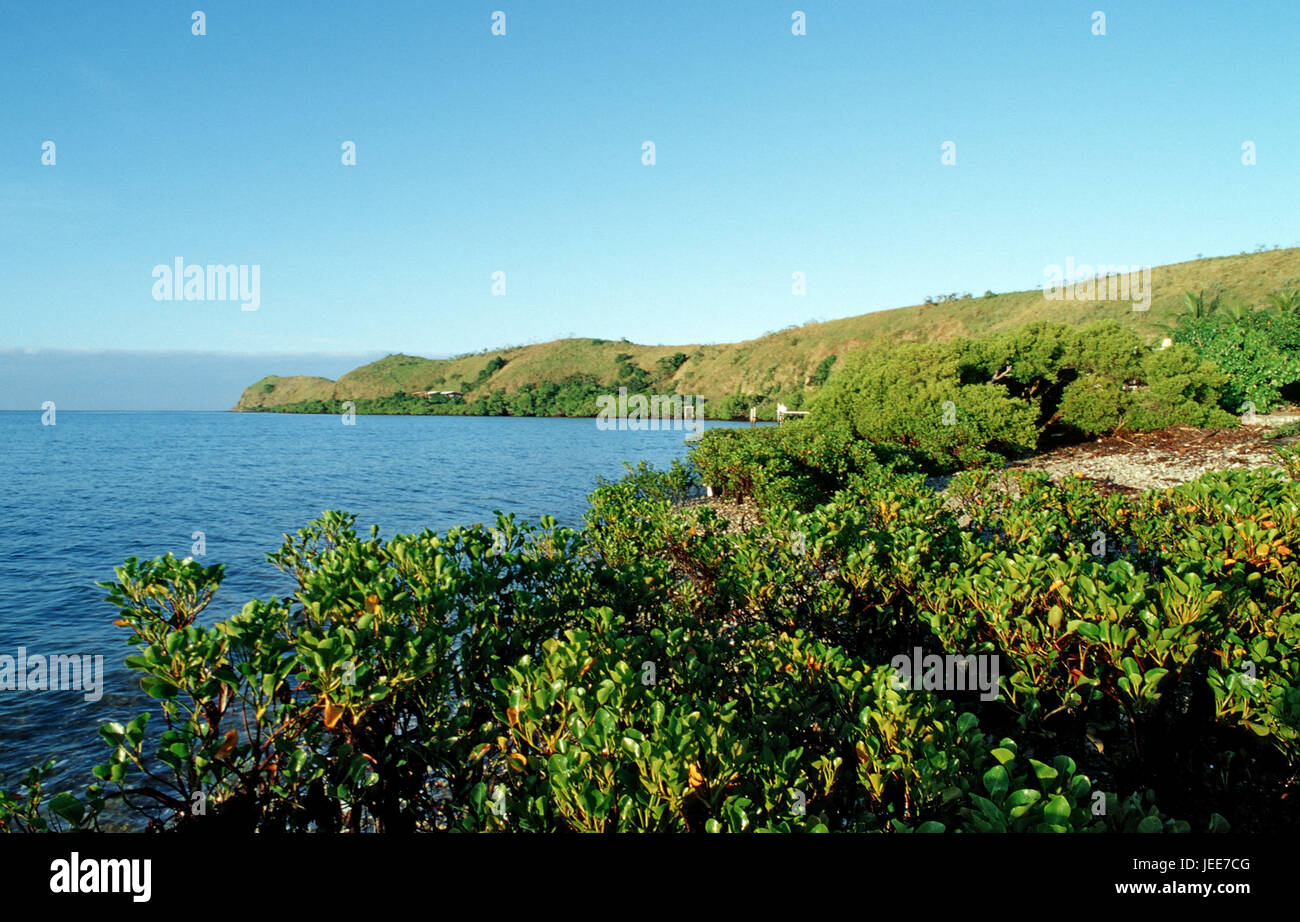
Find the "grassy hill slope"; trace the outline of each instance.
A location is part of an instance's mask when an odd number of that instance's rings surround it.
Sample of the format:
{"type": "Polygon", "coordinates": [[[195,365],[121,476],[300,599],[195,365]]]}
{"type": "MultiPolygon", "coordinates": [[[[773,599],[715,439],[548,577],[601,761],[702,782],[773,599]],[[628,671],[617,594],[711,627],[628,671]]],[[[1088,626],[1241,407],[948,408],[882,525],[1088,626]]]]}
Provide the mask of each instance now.
{"type": "Polygon", "coordinates": [[[1185,292],[1196,290],[1254,307],[1274,290],[1300,287],[1300,247],[1177,263],[1152,269],[1152,300],[1149,312],[1135,312],[1130,303],[1114,301],[1048,301],[1039,289],[899,308],[790,328],[738,343],[647,346],[595,339],[568,339],[447,359],[428,359],[398,354],[355,369],[334,382],[317,376],[265,377],[246,388],[234,409],[243,410],[314,400],[380,398],[394,393],[429,389],[512,393],[525,383],[558,382],[579,375],[591,375],[603,386],[619,379],[617,356],[626,353],[636,365],[653,374],[658,360],[682,352],[688,357],[664,387],[716,401],[734,394],[791,394],[804,390],[818,365],[829,355],[841,355],[873,342],[938,341],[1013,328],[1034,320],[1052,320],[1077,325],[1109,317],[1128,324],[1152,339],[1179,313],[1185,292]],[[498,357],[506,364],[487,375],[487,364],[498,357]]]}

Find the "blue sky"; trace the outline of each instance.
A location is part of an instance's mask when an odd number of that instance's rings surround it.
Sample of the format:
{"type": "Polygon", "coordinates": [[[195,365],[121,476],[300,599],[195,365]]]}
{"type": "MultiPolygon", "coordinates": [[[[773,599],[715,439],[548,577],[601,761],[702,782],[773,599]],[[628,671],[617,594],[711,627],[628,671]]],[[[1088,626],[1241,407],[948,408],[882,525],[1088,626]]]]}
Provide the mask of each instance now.
{"type": "MultiPolygon", "coordinates": [[[[1049,263],[1158,264],[1300,242],[1294,207],[1300,190],[1300,102],[1295,95],[1300,6],[1275,2],[767,2],[542,2],[329,4],[191,3],[0,3],[0,274],[5,286],[1,362],[59,349],[266,355],[265,373],[321,372],[322,353],[444,355],[573,335],[672,343],[732,341],[795,324],[919,302],[929,294],[1038,286],[1049,263]],[[238,302],[154,300],[152,269],[174,261],[260,266],[260,309],[241,312],[238,302]],[[191,35],[192,9],[205,10],[207,35],[191,35]],[[792,10],[806,12],[807,36],[791,35],[792,10]],[[342,142],[356,142],[357,166],[340,164],[342,142]],[[507,12],[506,36],[490,34],[495,9],[507,12]],[[806,273],[807,295],[791,295],[791,272],[806,273]],[[1256,143],[1258,165],[1242,166],[1241,144],[1256,143]],[[1091,13],[1106,12],[1106,36],[1093,36],[1091,13]],[[56,165],[41,165],[44,141],[56,142],[56,165]],[[956,165],[940,163],[943,142],[956,143],[956,165]],[[506,272],[506,295],[491,294],[494,271],[506,272]],[[656,143],[656,165],[641,164],[645,140],[656,143]]],[[[204,405],[228,407],[234,398],[223,389],[204,405]]],[[[27,406],[7,387],[0,407],[27,406]]]]}

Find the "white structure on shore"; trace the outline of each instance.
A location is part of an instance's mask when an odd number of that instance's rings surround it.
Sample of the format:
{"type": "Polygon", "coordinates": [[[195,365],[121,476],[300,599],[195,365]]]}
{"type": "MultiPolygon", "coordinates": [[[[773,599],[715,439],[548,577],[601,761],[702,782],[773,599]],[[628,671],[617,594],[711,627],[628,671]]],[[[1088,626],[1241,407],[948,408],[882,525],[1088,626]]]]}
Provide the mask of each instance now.
{"type": "Polygon", "coordinates": [[[796,411],[790,410],[783,404],[778,404],[776,420],[779,425],[786,417],[793,416],[804,416],[809,415],[809,411],[796,411]]]}

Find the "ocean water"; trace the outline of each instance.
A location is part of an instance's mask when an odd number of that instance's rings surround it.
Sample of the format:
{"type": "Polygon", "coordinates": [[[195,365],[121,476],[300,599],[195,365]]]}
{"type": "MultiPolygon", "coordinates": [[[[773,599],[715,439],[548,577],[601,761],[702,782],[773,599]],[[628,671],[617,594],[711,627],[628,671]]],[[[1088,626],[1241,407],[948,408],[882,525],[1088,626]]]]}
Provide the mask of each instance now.
{"type": "Polygon", "coordinates": [[[82,690],[0,691],[0,785],[15,786],[26,767],[52,757],[61,761],[49,790],[80,789],[109,751],[95,731],[104,720],[127,720],[146,709],[147,700],[121,661],[133,651],[96,581],[112,580],[114,567],[128,557],[191,556],[198,531],[207,547],[202,563],[226,563],[226,579],[206,615],[230,616],[250,598],[289,593],[289,581],[264,559],[283,539],[328,508],[356,513],[359,533],[376,523],[383,535],[495,520],[494,509],[534,522],[548,513],[565,525],[578,526],[598,477],[618,478],[625,462],[644,459],[662,468],[687,453],[683,431],[602,431],[589,419],[358,416],[352,427],[333,416],[191,412],[58,412],[55,426],[43,425],[41,412],[0,412],[0,656],[68,655],[103,656],[103,697],[89,702],[82,690]]]}

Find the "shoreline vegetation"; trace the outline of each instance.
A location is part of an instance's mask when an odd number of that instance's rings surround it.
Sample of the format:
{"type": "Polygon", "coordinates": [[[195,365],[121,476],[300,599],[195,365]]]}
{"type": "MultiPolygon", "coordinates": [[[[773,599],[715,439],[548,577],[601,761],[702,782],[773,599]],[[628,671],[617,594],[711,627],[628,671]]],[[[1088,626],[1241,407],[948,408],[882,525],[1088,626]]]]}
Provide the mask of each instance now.
{"type": "MultiPolygon", "coordinates": [[[[531,400],[526,407],[521,400],[481,398],[471,403],[462,399],[439,397],[423,397],[398,393],[378,399],[312,401],[229,411],[320,415],[342,415],[349,412],[361,415],[447,416],[554,418],[566,418],[638,422],[648,429],[680,428],[696,419],[703,421],[740,421],[749,419],[747,409],[744,416],[713,414],[704,400],[697,403],[705,410],[696,417],[683,412],[683,407],[691,407],[696,395],[636,393],[626,395],[628,400],[644,400],[640,415],[629,415],[625,406],[622,414],[601,406],[601,400],[614,395],[588,393],[577,406],[536,405],[531,400]],[[655,411],[666,403],[674,408],[672,413],[662,414],[655,411]]],[[[776,422],[776,407],[765,406],[757,412],[757,421],[776,422]]]]}
{"type": "Polygon", "coordinates": [[[512,346],[438,360],[399,353],[350,371],[336,381],[320,377],[268,375],[246,388],[233,409],[249,411],[280,406],[291,412],[341,412],[341,401],[350,400],[363,412],[595,417],[597,397],[626,387],[630,393],[700,395],[712,419],[747,420],[752,406],[765,421],[775,418],[777,404],[803,411],[845,356],[872,346],[982,339],[1022,327],[1049,312],[1054,320],[1076,327],[1106,319],[1132,329],[1144,344],[1160,343],[1191,309],[1232,313],[1283,298],[1300,286],[1300,248],[1264,250],[1254,252],[1155,267],[1141,303],[1111,297],[1113,286],[1105,279],[1072,287],[1076,300],[1050,301],[1042,288],[976,297],[957,293],[926,298],[925,303],[830,321],[811,321],[735,343],[645,346],[622,340],[575,338],[524,346],[512,346]],[[412,394],[455,393],[463,398],[426,399],[426,405],[406,401],[412,394]],[[1188,292],[1200,300],[1189,309],[1188,292]]]}
{"type": "Polygon", "coordinates": [[[498,515],[494,523],[381,538],[343,511],[326,512],[268,556],[296,585],[291,598],[251,599],[236,616],[212,624],[201,617],[222,582],[223,567],[167,557],[126,561],[104,585],[144,695],[138,717],[101,728],[108,754],[85,789],[48,796],[41,783],[52,761],[0,796],[0,826],[7,830],[96,829],[124,813],[147,828],[252,831],[1295,832],[1300,781],[1300,452],[1295,421],[1275,420],[1266,440],[1256,418],[1300,397],[1300,294],[1281,292],[1241,310],[1188,293],[1183,315],[1155,345],[1114,319],[1079,326],[1039,321],[974,339],[869,346],[845,355],[808,401],[810,415],[777,427],[711,429],[666,471],[637,463],[622,480],[598,483],[580,529],[498,515]],[[1148,465],[1213,444],[1224,453],[1198,455],[1184,484],[1126,489],[1061,468],[1023,469],[1075,446],[1075,461],[1095,461],[1113,441],[1133,445],[1148,465]],[[722,499],[698,500],[706,484],[722,499]]]}

